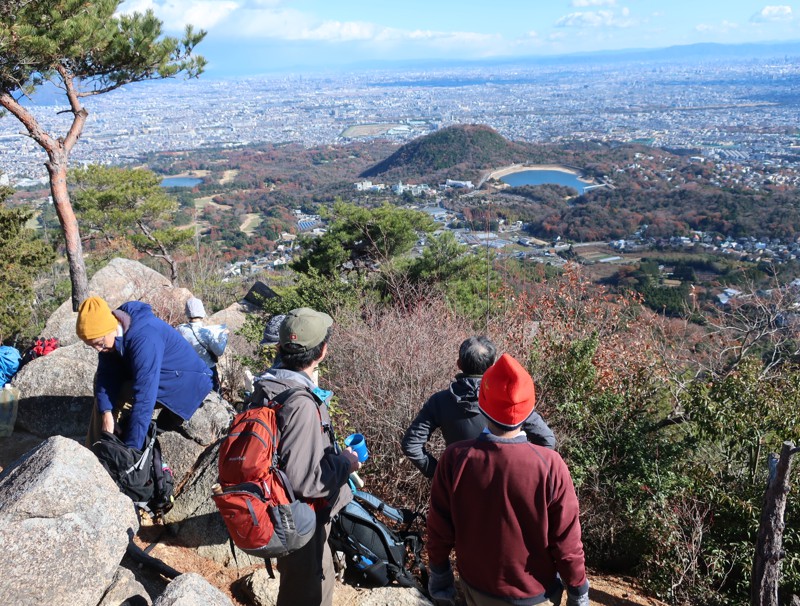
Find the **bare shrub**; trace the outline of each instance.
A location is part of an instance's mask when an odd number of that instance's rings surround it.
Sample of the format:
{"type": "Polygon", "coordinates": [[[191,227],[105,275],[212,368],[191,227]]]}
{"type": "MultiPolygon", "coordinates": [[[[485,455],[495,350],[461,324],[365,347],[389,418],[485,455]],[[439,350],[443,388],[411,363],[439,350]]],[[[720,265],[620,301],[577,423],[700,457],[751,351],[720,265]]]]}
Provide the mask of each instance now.
{"type": "Polygon", "coordinates": [[[181,264],[181,273],[182,283],[197,297],[203,300],[208,311],[223,309],[232,301],[242,298],[246,292],[245,281],[242,277],[225,278],[225,263],[217,251],[197,244],[196,254],[187,257],[181,264]]]}
{"type": "Polygon", "coordinates": [[[409,499],[408,505],[426,506],[429,490],[428,481],[407,460],[402,453],[400,443],[404,432],[430,395],[448,386],[457,371],[456,364],[459,344],[471,333],[468,322],[455,316],[443,300],[436,299],[405,310],[366,305],[361,311],[343,311],[335,315],[335,329],[330,345],[327,366],[322,382],[336,393],[341,411],[336,420],[340,436],[357,430],[365,435],[371,455],[361,474],[368,482],[371,490],[397,504],[398,498],[409,499]]]}

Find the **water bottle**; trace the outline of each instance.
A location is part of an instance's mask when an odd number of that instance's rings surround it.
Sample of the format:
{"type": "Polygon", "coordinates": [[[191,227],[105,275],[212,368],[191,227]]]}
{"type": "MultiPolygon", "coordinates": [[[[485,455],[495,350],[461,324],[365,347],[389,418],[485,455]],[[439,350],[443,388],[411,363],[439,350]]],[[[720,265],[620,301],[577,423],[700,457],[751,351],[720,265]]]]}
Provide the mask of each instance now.
{"type": "Polygon", "coordinates": [[[0,392],[0,437],[7,437],[12,434],[17,415],[20,393],[19,389],[7,383],[0,392]]]}

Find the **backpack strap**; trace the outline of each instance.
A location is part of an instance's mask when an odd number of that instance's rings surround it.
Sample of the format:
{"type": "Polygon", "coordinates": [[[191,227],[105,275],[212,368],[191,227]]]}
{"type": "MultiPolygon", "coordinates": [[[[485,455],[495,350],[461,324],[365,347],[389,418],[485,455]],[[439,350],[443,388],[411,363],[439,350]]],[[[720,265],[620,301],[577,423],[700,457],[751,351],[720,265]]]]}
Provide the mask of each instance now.
{"type": "Polygon", "coordinates": [[[382,514],[397,522],[404,523],[409,523],[413,520],[414,514],[407,510],[398,509],[390,506],[372,494],[357,490],[353,490],[353,496],[358,499],[371,510],[382,514]]]}
{"type": "Polygon", "coordinates": [[[188,325],[198,343],[204,348],[209,355],[212,360],[215,364],[219,361],[219,357],[203,342],[195,331],[194,327],[192,322],[189,322],[188,325]]]}

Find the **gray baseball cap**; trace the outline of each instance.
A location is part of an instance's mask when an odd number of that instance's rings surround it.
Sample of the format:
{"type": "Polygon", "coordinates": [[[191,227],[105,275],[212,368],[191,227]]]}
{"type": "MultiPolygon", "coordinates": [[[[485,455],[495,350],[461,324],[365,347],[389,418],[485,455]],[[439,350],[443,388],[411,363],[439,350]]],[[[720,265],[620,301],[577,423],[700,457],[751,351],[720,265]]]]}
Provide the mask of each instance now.
{"type": "Polygon", "coordinates": [[[332,318],[327,314],[305,307],[292,310],[286,316],[280,326],[279,333],[279,344],[283,347],[287,347],[287,351],[298,353],[314,348],[324,341],[333,322],[332,318]]]}

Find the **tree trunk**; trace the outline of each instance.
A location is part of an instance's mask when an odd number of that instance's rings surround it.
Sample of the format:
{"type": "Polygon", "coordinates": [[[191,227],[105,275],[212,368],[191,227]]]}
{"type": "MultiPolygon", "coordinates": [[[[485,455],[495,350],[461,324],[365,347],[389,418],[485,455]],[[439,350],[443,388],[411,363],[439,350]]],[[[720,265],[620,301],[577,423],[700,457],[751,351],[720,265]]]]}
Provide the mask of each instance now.
{"type": "Polygon", "coordinates": [[[785,525],[784,518],[787,497],[789,490],[789,479],[793,455],[798,451],[792,442],[784,442],[780,455],[770,454],[770,475],[756,543],[751,582],[751,606],[779,606],[778,595],[778,588],[780,576],[780,562],[782,555],[782,538],[785,525]]]}
{"type": "Polygon", "coordinates": [[[88,281],[84,261],[78,224],[69,197],[67,186],[67,159],[66,154],[55,153],[50,155],[50,159],[46,164],[50,178],[50,184],[54,207],[64,234],[66,246],[66,251],[72,287],[72,311],[77,311],[81,302],[89,296],[88,281]]]}
{"type": "Polygon", "coordinates": [[[88,295],[88,283],[83,256],[78,224],[70,202],[66,181],[69,154],[81,135],[88,113],[81,105],[73,85],[73,78],[62,66],[56,69],[61,74],[74,118],[66,137],[56,138],[44,131],[34,116],[8,92],[0,92],[0,106],[4,107],[22,123],[30,136],[48,154],[48,160],[45,164],[49,173],[51,193],[58,218],[64,234],[72,287],[72,311],[77,311],[80,304],[88,295]]]}

